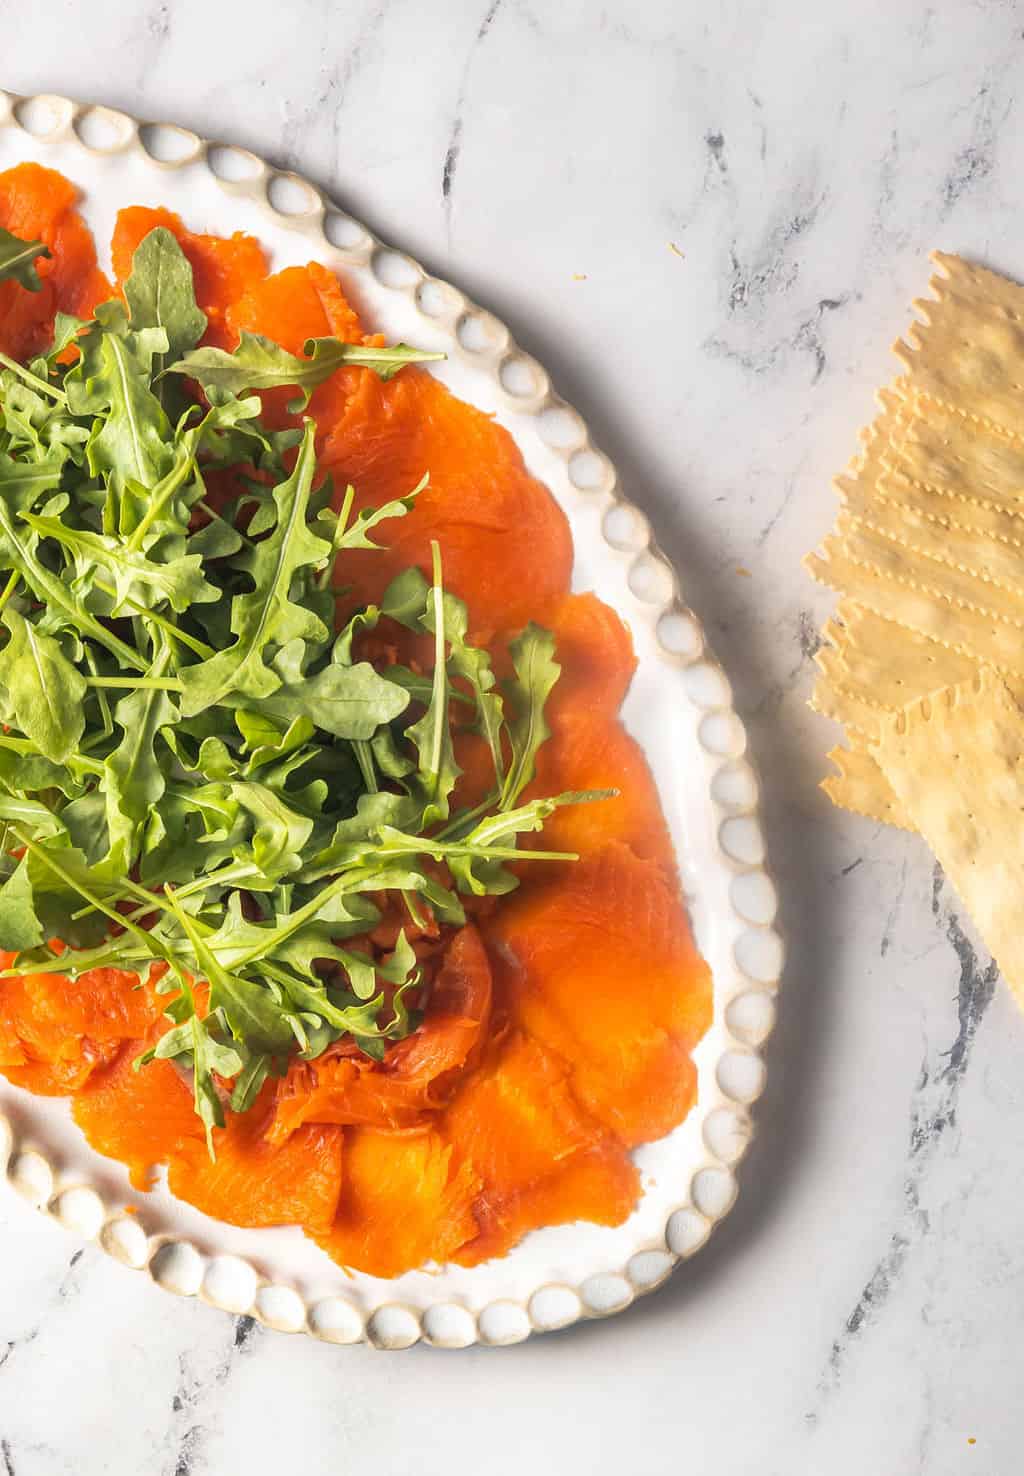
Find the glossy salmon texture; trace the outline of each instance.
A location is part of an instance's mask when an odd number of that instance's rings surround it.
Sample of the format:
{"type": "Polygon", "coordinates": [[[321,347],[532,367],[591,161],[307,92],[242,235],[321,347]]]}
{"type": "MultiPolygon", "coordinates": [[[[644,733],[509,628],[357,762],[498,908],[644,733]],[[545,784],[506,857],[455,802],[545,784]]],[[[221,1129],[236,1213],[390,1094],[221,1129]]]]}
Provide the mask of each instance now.
{"type": "MultiPolygon", "coordinates": [[[[339,615],[379,596],[394,574],[414,563],[429,573],[431,539],[440,541],[446,587],[467,601],[472,635],[488,644],[499,682],[511,675],[510,642],[531,619],[553,631],[561,674],[545,711],[550,730],[525,799],[570,790],[614,789],[614,798],[558,809],[532,843],[579,854],[579,862],[515,864],[522,887],[505,898],[466,899],[467,926],[408,929],[423,972],[422,1024],[376,1063],[347,1041],[266,1081],[253,1108],[215,1132],[216,1162],[211,1162],[188,1080],[168,1061],[134,1064],[170,1025],[154,983],[114,970],[0,979],[0,1073],[33,1091],[72,1096],[75,1120],[97,1151],[124,1162],[137,1189],[165,1164],[171,1191],[215,1218],[246,1226],[299,1224],[338,1262],[385,1278],[431,1262],[477,1263],[505,1253],[533,1228],[584,1220],[617,1225],[629,1215],[641,1190],[630,1148],[663,1135],[685,1118],[697,1091],[691,1052],[710,1022],[712,981],[692,941],[667,826],[644,754],[618,718],[636,663],[629,629],[595,594],[570,592],[573,551],[567,519],[502,427],[419,368],[407,367],[386,383],[362,367],[341,369],[316,390],[308,412],[317,420],[319,457],[339,496],[351,482],[359,509],[404,496],[429,472],[430,481],[409,515],[375,531],[384,552],[349,551],[338,561],[339,615]]],[[[192,264],[198,301],[210,320],[205,341],[231,349],[243,331],[266,335],[296,354],[315,336],[371,341],[337,277],[316,262],[269,274],[260,243],[239,233],[227,239],[193,231],[170,211],[132,206],[118,215],[113,245],[114,272],[123,284],[136,246],[155,224],[171,229],[192,264]]],[[[56,309],[85,313],[108,292],[69,183],[33,164],[0,175],[0,225],[50,243],[54,260],[39,263],[43,293],[0,283],[0,347],[19,356],[43,346],[56,309]]],[[[488,744],[459,720],[455,702],[456,806],[473,806],[494,789],[488,744]]],[[[429,670],[431,644],[385,620],[360,639],[359,658],[429,670]]],[[[298,423],[290,389],[263,395],[268,418],[278,426],[298,423]]],[[[389,950],[408,919],[388,912],[363,946],[389,950]]]]}
{"type": "Polygon", "coordinates": [[[467,1265],[506,1253],[530,1228],[584,1219],[612,1225],[624,1219],[634,1204],[638,1187],[637,1172],[622,1145],[582,1108],[569,1087],[569,1067],[537,1041],[517,1032],[498,1044],[480,1070],[470,1077],[445,1115],[441,1130],[461,1163],[470,1164],[482,1184],[473,1204],[478,1233],[460,1249],[455,1259],[467,1265]]]}
{"type": "Polygon", "coordinates": [[[343,1134],[338,1127],[310,1125],[299,1129],[280,1146],[267,1142],[266,1131],[273,1087],[269,1082],[257,1102],[244,1114],[228,1113],[226,1127],[216,1134],[216,1161],[211,1161],[204,1139],[187,1141],[170,1157],[168,1184],[172,1192],[214,1218],[251,1229],[276,1225],[300,1224],[310,1231],[324,1231],[333,1221],[341,1191],[343,1134]]]}
{"type": "Polygon", "coordinates": [[[148,1188],[152,1171],[159,1165],[167,1162],[189,1142],[206,1146],[202,1126],[195,1112],[191,1091],[172,1063],[158,1059],[138,1069],[135,1064],[145,1042],[139,1041],[123,1048],[117,1058],[101,1071],[92,1075],[85,1088],[74,1096],[73,1116],[95,1150],[127,1164],[131,1183],[139,1191],[148,1188]]]}
{"type": "Polygon", "coordinates": [[[468,604],[471,634],[483,637],[539,619],[568,592],[573,548],[567,520],[544,485],[531,476],[512,437],[486,414],[461,401],[426,371],[409,367],[388,382],[363,369],[342,414],[326,435],[322,460],[340,486],[352,483],[360,509],[408,494],[428,471],[430,482],[407,517],[384,524],[378,531],[384,554],[342,553],[337,564],[338,577],[364,600],[377,600],[394,575],[413,564],[429,574],[433,538],[442,545],[445,585],[468,604]]]}
{"type": "Polygon", "coordinates": [[[575,1096],[605,1127],[631,1146],[659,1137],[683,1118],[696,1096],[696,1075],[689,1052],[711,1023],[710,973],[680,923],[680,900],[656,863],[639,859],[630,848],[614,840],[548,882],[525,886],[488,921],[488,938],[512,1016],[566,1063],[575,1096]]]}
{"type": "Polygon", "coordinates": [[[136,975],[106,968],[87,972],[74,981],[58,973],[27,975],[0,981],[0,1070],[12,1081],[42,1095],[65,1095],[84,1086],[95,1071],[116,1057],[123,1042],[143,1035],[160,1017],[165,1006],[150,983],[140,985],[136,975]]]}
{"type": "Polygon", "coordinates": [[[22,361],[46,349],[51,341],[57,311],[88,318],[97,304],[112,295],[110,283],[98,266],[93,238],[76,207],[78,190],[59,173],[34,163],[25,163],[0,173],[0,225],[23,240],[41,240],[50,250],[52,256],[38,258],[35,265],[42,289],[34,293],[12,280],[0,283],[0,350],[22,361]]]}
{"type": "Polygon", "coordinates": [[[429,1128],[398,1132],[360,1126],[345,1131],[345,1174],[337,1214],[329,1231],[314,1235],[318,1242],[335,1260],[380,1277],[390,1277],[427,1262],[450,1260],[478,1231],[473,1209],[480,1187],[471,1165],[456,1161],[452,1148],[438,1132],[429,1128]]]}

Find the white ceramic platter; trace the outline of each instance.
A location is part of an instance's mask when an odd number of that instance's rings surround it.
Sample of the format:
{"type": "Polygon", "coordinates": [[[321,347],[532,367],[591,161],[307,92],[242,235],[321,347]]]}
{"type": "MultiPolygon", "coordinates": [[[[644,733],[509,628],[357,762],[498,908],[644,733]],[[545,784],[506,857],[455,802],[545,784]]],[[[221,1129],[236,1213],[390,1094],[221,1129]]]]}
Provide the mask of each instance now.
{"type": "Polygon", "coordinates": [[[693,1255],[736,1199],[735,1167],[751,1140],[750,1106],[764,1087],[764,1066],[758,1053],[773,1025],[783,946],[772,927],[776,905],[756,816],[758,790],[727,680],[709,653],[698,620],[680,599],[675,576],[652,542],[646,518],[623,497],[614,466],[592,444],[583,419],[553,392],[544,369],[518,349],[505,325],[399,251],[384,246],[305,180],[277,172],[246,151],[205,142],[188,131],[49,96],[22,98],[0,92],[0,170],[30,158],[60,170],[79,186],[103,264],[117,208],[127,204],[167,205],[195,229],[225,234],[241,229],[260,238],[275,269],[316,258],[337,271],[367,320],[388,337],[449,354],[437,373],[459,396],[496,415],[515,437],[532,472],[546,482],[570,518],[576,549],[574,587],[597,590],[629,623],[640,662],[622,716],[648,753],[674,840],[699,946],[714,971],[714,1023],[697,1050],[698,1102],[674,1132],[635,1153],[645,1190],[632,1216],[616,1229],[580,1224],[535,1231],[506,1257],[469,1270],[450,1265],[386,1280],[344,1273],[297,1230],[238,1231],[175,1201],[162,1186],[146,1196],[130,1190],[125,1169],[87,1148],[63,1101],[32,1097],[0,1080],[0,1157],[12,1185],[39,1208],[167,1288],[286,1330],[307,1332],[333,1342],[405,1347],[420,1339],[448,1347],[518,1342],[530,1333],[619,1310],[664,1280],[678,1259],[693,1255]]]}

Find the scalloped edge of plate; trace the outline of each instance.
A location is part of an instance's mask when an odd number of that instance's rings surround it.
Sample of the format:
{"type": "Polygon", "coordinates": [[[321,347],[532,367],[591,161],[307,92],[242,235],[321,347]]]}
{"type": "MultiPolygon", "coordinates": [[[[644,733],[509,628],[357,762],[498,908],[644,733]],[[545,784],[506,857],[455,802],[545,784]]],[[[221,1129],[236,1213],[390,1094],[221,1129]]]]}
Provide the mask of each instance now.
{"type": "Polygon", "coordinates": [[[142,121],[118,110],[51,94],[21,95],[0,90],[0,129],[17,129],[38,143],[75,141],[84,152],[100,155],[135,151],[161,170],[202,163],[225,192],[246,197],[284,225],[301,228],[320,247],[350,266],[371,270],[379,286],[412,298],[420,312],[449,333],[451,350],[491,376],[505,404],[535,418],[541,440],[563,455],[570,486],[607,502],[603,536],[609,547],[632,558],[626,582],[647,609],[661,655],[688,676],[687,694],[703,714],[698,736],[705,753],[719,762],[710,782],[720,857],[732,874],[729,901],[740,932],[732,948],[740,985],[721,1009],[725,1044],[713,1067],[718,1099],[705,1113],[701,1134],[706,1160],[692,1172],[688,1194],[667,1215],[662,1243],[639,1247],[619,1271],[593,1274],[577,1285],[546,1282],[524,1299],[499,1298],[474,1311],[458,1302],[439,1301],[420,1309],[386,1299],[367,1312],[341,1295],[308,1301],[295,1288],[266,1280],[245,1257],[202,1254],[190,1240],[147,1232],[135,1217],[108,1208],[101,1194],[86,1182],[61,1183],[46,1154],[30,1142],[20,1143],[13,1122],[0,1111],[0,1170],[22,1198],[128,1267],[145,1271],[158,1286],[282,1331],[307,1333],[327,1342],[401,1350],[419,1341],[446,1348],[520,1343],[532,1333],[565,1328],[582,1319],[610,1316],[662,1284],[678,1262],[695,1254],[737,1199],[736,1167],[753,1139],[752,1105],[763,1091],[766,1073],[760,1050],[772,1032],[785,950],[774,926],[777,904],[757,817],[759,788],[727,679],[709,649],[700,622],[681,598],[675,571],[656,544],[645,516],[621,494],[614,464],[594,446],[583,418],[554,391],[544,368],[518,348],[507,326],[446,281],[430,276],[412,257],[383,243],[302,176],[275,168],[248,150],[207,140],[176,124],[142,121]]]}

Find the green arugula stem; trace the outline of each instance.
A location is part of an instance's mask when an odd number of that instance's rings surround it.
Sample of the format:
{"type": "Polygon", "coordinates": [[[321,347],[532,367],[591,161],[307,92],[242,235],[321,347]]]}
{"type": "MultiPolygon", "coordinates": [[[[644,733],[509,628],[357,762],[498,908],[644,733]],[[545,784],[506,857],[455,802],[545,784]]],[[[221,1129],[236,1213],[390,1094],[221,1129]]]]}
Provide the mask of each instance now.
{"type": "Polygon", "coordinates": [[[127,549],[132,552],[140,551],[146,534],[165,507],[184,482],[195,464],[195,449],[191,453],[183,458],[178,466],[174,467],[151,492],[151,501],[144,516],[127,541],[127,549]]]}
{"type": "MultiPolygon", "coordinates": [[[[0,749],[6,749],[26,757],[36,756],[38,750],[30,740],[18,738],[6,733],[0,733],[0,749]]],[[[104,774],[103,764],[88,758],[81,752],[68,756],[67,765],[72,771],[78,770],[99,777],[104,774]]]]}
{"type": "Polygon", "coordinates": [[[500,791],[495,790],[473,808],[457,815],[431,839],[443,842],[453,838],[460,838],[460,832],[468,833],[474,826],[476,821],[492,810],[500,797],[500,791]]]}
{"type": "Polygon", "coordinates": [[[431,540],[433,584],[431,594],[433,605],[434,637],[434,675],[433,698],[435,706],[435,722],[431,742],[429,768],[435,775],[440,769],[444,734],[448,721],[447,703],[444,699],[446,682],[446,662],[442,573],[440,546],[436,540],[431,540]]]}
{"type": "Polygon", "coordinates": [[[334,546],[331,557],[327,561],[323,569],[316,578],[316,586],[318,590],[327,589],[332,579],[336,560],[334,554],[341,539],[347,529],[355,494],[355,488],[350,483],[346,488],[342,503],[337,516],[337,522],[334,534],[334,546]]]}
{"type": "MultiPolygon", "coordinates": [[[[97,703],[100,710],[102,725],[100,732],[94,734],[83,743],[83,747],[91,742],[93,747],[98,742],[103,742],[112,734],[114,726],[109,701],[101,690],[98,694],[97,703]]],[[[99,676],[95,654],[91,647],[87,645],[85,649],[86,664],[92,677],[99,676]]]]}
{"type": "Polygon", "coordinates": [[[417,929],[424,930],[427,924],[427,920],[419,910],[416,905],[414,893],[404,890],[401,894],[404,904],[412,922],[417,929]]]}
{"type": "Polygon", "coordinates": [[[351,745],[357,759],[367,792],[374,793],[379,792],[376,776],[376,771],[371,747],[367,740],[352,740],[351,745]]]}
{"type": "Polygon", "coordinates": [[[92,688],[106,688],[136,690],[145,689],[176,691],[182,691],[182,682],[177,678],[145,676],[134,677],[90,676],[85,679],[86,685],[92,688]]]}
{"type": "MultiPolygon", "coordinates": [[[[90,889],[74,879],[54,858],[52,854],[15,826],[11,825],[10,829],[18,841],[67,886],[78,893],[96,909],[108,917],[117,925],[122,926],[148,949],[157,942],[152,934],[130,922],[113,907],[109,906],[90,889]]],[[[173,963],[173,955],[161,946],[151,948],[153,955],[169,963],[173,963]]]]}
{"type": "MultiPolygon", "coordinates": [[[[214,649],[196,637],[183,630],[173,622],[127,595],[122,595],[118,602],[128,607],[174,639],[182,643],[203,659],[208,659],[215,654],[214,649]]],[[[119,600],[116,590],[98,579],[94,579],[95,586],[112,599],[119,600]]]]}
{"type": "Polygon", "coordinates": [[[64,390],[40,378],[13,359],[0,351],[0,363],[37,391],[50,396],[64,406],[68,405],[68,396],[64,390]]]}
{"type": "Polygon", "coordinates": [[[417,838],[408,837],[404,844],[392,839],[378,854],[387,856],[396,855],[425,855],[442,862],[446,857],[471,857],[479,859],[576,861],[580,858],[577,853],[532,850],[508,847],[463,844],[458,842],[441,844],[428,837],[417,838]]]}
{"type": "Polygon", "coordinates": [[[0,596],[0,613],[4,609],[15,591],[20,579],[20,572],[17,570],[12,570],[8,579],[0,596]]]}
{"type": "Polygon", "coordinates": [[[187,898],[215,887],[238,883],[259,875],[259,868],[253,864],[241,863],[237,865],[225,867],[198,878],[192,882],[174,889],[173,894],[177,900],[187,898]]]}

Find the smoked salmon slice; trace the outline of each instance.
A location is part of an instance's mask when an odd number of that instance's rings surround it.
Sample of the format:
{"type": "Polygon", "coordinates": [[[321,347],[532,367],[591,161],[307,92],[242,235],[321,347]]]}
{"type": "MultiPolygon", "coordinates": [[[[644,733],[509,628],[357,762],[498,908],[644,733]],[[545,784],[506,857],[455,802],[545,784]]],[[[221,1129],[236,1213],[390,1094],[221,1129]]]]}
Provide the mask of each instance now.
{"type": "Polygon", "coordinates": [[[568,1068],[538,1042],[516,1032],[507,1037],[464,1084],[442,1121],[442,1132],[455,1149],[458,1160],[469,1164],[482,1183],[472,1208],[480,1231],[454,1258],[469,1266],[505,1252],[532,1228],[578,1220],[619,1224],[632,1209],[638,1190],[638,1173],[621,1144],[579,1105],[569,1088],[568,1068]]]}
{"type": "Polygon", "coordinates": [[[22,163],[0,174],[0,225],[23,240],[41,240],[50,250],[52,256],[38,258],[35,265],[42,289],[34,293],[12,280],[0,283],[0,349],[21,361],[41,352],[51,341],[56,311],[89,318],[96,304],[111,296],[110,283],[98,266],[93,237],[75,207],[78,190],[59,173],[34,163],[22,163]]]}
{"type": "MultiPolygon", "coordinates": [[[[669,877],[675,874],[675,853],[652,774],[642,749],[617,718],[583,710],[561,718],[537,755],[536,778],[523,795],[523,801],[568,791],[617,789],[617,795],[597,802],[560,807],[544,824],[544,846],[589,857],[613,840],[628,846],[641,858],[658,862],[669,877]]],[[[546,870],[538,883],[545,886],[551,878],[546,870]]]]}
{"type": "MultiPolygon", "coordinates": [[[[293,354],[301,355],[307,339],[332,335],[349,343],[380,342],[365,336],[356,313],[347,300],[336,276],[316,261],[305,265],[287,268],[254,284],[227,312],[227,323],[233,347],[242,331],[259,334],[272,339],[293,354]]],[[[307,410],[301,412],[315,418],[320,442],[342,414],[345,405],[361,376],[372,371],[342,368],[315,390],[307,410]]],[[[264,391],[261,396],[266,422],[277,427],[300,424],[302,415],[290,413],[286,407],[296,396],[293,388],[264,391]]]]}
{"type": "Polygon", "coordinates": [[[268,1144],[264,1134],[273,1086],[268,1082],[253,1107],[244,1114],[227,1113],[225,1129],[216,1132],[216,1161],[211,1161],[204,1139],[183,1143],[170,1157],[168,1184],[171,1192],[211,1216],[231,1224],[250,1228],[299,1224],[311,1232],[326,1230],[334,1218],[342,1182],[342,1129],[331,1126],[308,1126],[300,1128],[281,1145],[268,1144]]]}
{"type": "Polygon", "coordinates": [[[473,1208],[480,1185],[472,1167],[468,1163],[456,1164],[452,1148],[435,1129],[395,1133],[367,1127],[346,1129],[345,1179],[333,1227],[313,1237],[340,1264],[381,1277],[390,1277],[429,1261],[445,1262],[477,1234],[473,1208]]]}
{"type": "Polygon", "coordinates": [[[371,371],[359,370],[358,384],[324,442],[322,460],[341,489],[349,482],[356,488],[356,507],[363,508],[404,496],[429,472],[430,482],[407,517],[380,525],[373,536],[385,549],[369,558],[358,550],[341,554],[336,575],[365,601],[376,601],[395,574],[414,564],[429,573],[431,539],[439,540],[443,551],[445,585],[468,604],[471,633],[478,636],[519,627],[544,615],[568,590],[572,561],[572,542],[566,518],[546,487],[528,473],[518,448],[506,430],[481,411],[455,398],[437,379],[411,366],[386,383],[371,371]]]}
{"type": "Polygon", "coordinates": [[[138,1190],[148,1189],[151,1170],[169,1159],[185,1142],[193,1142],[206,1151],[203,1129],[194,1109],[192,1093],[175,1067],[167,1060],[154,1060],[138,1070],[133,1064],[150,1042],[137,1040],[124,1047],[116,1061],[94,1074],[73,1102],[73,1117],[96,1151],[127,1164],[131,1183],[138,1190]]]}
{"type": "Polygon", "coordinates": [[[491,1005],[491,969],[477,928],[468,925],[452,936],[433,986],[426,1016],[420,1028],[391,1048],[382,1064],[363,1057],[348,1057],[296,1063],[278,1088],[275,1115],[267,1136],[277,1143],[303,1123],[364,1124],[387,1128],[412,1126],[424,1122],[450,1099],[460,1075],[475,1065],[485,1037],[491,1005]]]}
{"type": "Polygon", "coordinates": [[[550,695],[545,711],[546,720],[555,728],[578,712],[611,717],[618,713],[637,665],[630,632],[615,610],[591,592],[568,595],[548,616],[545,623],[555,636],[556,644],[555,658],[561,668],[561,674],[550,695]]]}
{"type": "Polygon", "coordinates": [[[613,842],[543,885],[523,888],[484,924],[506,1000],[516,1020],[566,1062],[575,1096],[598,1120],[630,1146],[659,1137],[682,1120],[695,1097],[696,1073],[689,1052],[711,1022],[710,973],[694,946],[682,900],[655,864],[638,858],[627,846],[613,842]]]}
{"type": "Polygon", "coordinates": [[[44,1095],[64,1095],[80,1089],[94,1072],[116,1056],[121,1042],[144,1034],[165,1008],[149,982],[140,985],[136,975],[112,969],[96,969],[83,974],[75,981],[62,974],[31,974],[0,981],[0,1072],[13,1082],[44,1095]]]}

